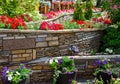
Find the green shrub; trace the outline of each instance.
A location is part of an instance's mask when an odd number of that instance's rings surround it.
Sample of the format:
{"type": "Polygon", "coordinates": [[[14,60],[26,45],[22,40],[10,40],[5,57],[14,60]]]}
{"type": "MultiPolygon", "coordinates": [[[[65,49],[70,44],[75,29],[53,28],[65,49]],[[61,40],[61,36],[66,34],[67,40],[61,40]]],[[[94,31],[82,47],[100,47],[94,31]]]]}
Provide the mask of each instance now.
{"type": "Polygon", "coordinates": [[[120,54],[120,22],[115,25],[110,26],[110,27],[105,30],[105,33],[102,39],[102,47],[101,48],[103,52],[106,48],[109,48],[113,49],[115,54],[120,54]]]}
{"type": "Polygon", "coordinates": [[[88,21],[89,20],[92,18],[92,1],[90,0],[86,0],[86,6],[85,13],[85,17],[88,21]]]}
{"type": "Polygon", "coordinates": [[[0,16],[2,14],[10,17],[14,17],[24,13],[30,13],[34,14],[34,12],[36,9],[38,2],[37,0],[0,0],[0,16]]]}
{"type": "Polygon", "coordinates": [[[75,5],[74,8],[75,8],[73,16],[73,20],[77,20],[75,21],[79,20],[83,20],[84,22],[85,18],[84,13],[82,7],[82,5],[81,7],[78,0],[77,0],[75,5]]]}

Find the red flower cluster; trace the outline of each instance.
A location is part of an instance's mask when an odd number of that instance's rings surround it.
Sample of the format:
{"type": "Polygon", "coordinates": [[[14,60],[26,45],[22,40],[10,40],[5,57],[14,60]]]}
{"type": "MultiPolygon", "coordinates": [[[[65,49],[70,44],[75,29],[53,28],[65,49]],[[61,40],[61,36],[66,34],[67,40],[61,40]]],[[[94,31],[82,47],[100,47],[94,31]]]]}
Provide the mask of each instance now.
{"type": "Polygon", "coordinates": [[[64,29],[63,25],[55,23],[50,24],[47,22],[42,22],[40,26],[40,30],[63,30],[64,29]]]}
{"type": "Polygon", "coordinates": [[[75,22],[79,25],[85,25],[86,23],[84,21],[80,20],[74,21],[76,20],[72,20],[72,22],[75,22]]]}
{"type": "Polygon", "coordinates": [[[111,24],[111,20],[108,18],[104,18],[100,17],[102,18],[92,18],[92,21],[97,22],[101,22],[105,24],[111,24]]]}
{"type": "Polygon", "coordinates": [[[25,24],[23,19],[20,17],[13,17],[15,18],[8,17],[4,15],[0,16],[0,23],[4,23],[6,27],[13,29],[17,29],[18,27],[22,27],[23,29],[27,29],[27,28],[26,24],[25,24]]]}

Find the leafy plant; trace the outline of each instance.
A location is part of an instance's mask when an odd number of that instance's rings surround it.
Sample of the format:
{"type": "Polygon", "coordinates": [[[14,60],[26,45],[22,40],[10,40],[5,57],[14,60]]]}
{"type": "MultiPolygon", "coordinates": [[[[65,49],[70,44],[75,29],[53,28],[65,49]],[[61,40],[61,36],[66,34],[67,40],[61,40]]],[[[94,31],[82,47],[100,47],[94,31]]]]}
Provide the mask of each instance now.
{"type": "Polygon", "coordinates": [[[69,74],[74,73],[76,70],[73,57],[67,58],[69,57],[64,56],[66,57],[63,57],[59,59],[51,59],[49,62],[49,67],[54,70],[53,80],[53,84],[56,84],[57,78],[58,78],[60,73],[64,73],[69,74]]]}
{"type": "Polygon", "coordinates": [[[76,24],[76,22],[67,21],[63,23],[64,29],[78,29],[79,27],[80,26],[76,24]]]}
{"type": "Polygon", "coordinates": [[[27,79],[31,73],[31,70],[26,68],[23,64],[20,64],[20,66],[14,70],[10,70],[6,67],[3,68],[1,75],[2,75],[2,79],[4,83],[7,83],[8,81],[14,84],[18,84],[21,80],[27,79]]]}

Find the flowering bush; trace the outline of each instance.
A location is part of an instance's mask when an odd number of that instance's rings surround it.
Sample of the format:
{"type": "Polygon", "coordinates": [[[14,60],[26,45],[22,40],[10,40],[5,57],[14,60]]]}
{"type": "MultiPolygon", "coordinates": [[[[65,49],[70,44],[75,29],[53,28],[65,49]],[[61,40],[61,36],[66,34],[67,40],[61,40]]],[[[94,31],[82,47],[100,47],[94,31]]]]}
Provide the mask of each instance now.
{"type": "Polygon", "coordinates": [[[27,29],[27,27],[24,21],[21,17],[13,17],[15,18],[4,16],[6,15],[1,15],[0,18],[0,28],[4,28],[13,29],[27,29]]]}
{"type": "Polygon", "coordinates": [[[19,64],[21,65],[17,68],[15,69],[17,70],[10,70],[6,67],[3,67],[3,70],[1,71],[2,79],[3,83],[7,84],[7,82],[11,82],[13,84],[17,84],[21,81],[28,78],[31,73],[31,70],[26,68],[23,64],[19,64]]]}
{"type": "Polygon", "coordinates": [[[55,84],[56,82],[57,77],[58,78],[60,73],[63,73],[70,74],[76,71],[76,70],[73,57],[68,58],[70,57],[63,57],[59,59],[51,59],[49,62],[49,67],[53,69],[54,70],[54,74],[53,77],[54,75],[53,82],[55,84]]]}
{"type": "Polygon", "coordinates": [[[105,72],[106,73],[111,77],[109,78],[114,78],[115,76],[115,79],[118,75],[119,76],[120,69],[120,65],[119,62],[115,61],[117,62],[112,61],[109,59],[108,59],[104,58],[106,59],[96,60],[93,65],[97,67],[94,74],[96,76],[101,72],[105,72]]]}

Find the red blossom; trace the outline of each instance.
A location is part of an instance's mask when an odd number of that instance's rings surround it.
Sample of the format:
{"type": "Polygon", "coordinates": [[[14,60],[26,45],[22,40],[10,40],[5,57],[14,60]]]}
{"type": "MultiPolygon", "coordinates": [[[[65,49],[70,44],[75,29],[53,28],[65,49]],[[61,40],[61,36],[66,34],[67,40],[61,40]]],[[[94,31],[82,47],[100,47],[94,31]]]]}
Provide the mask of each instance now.
{"type": "Polygon", "coordinates": [[[80,24],[83,25],[86,23],[84,21],[80,20],[78,20],[77,23],[79,26],[80,24]]]}
{"type": "Polygon", "coordinates": [[[42,22],[40,26],[41,31],[42,30],[47,30],[45,29],[50,28],[50,24],[47,22],[42,22]]]}
{"type": "Polygon", "coordinates": [[[30,16],[28,19],[29,22],[33,20],[32,19],[30,16]]]}
{"type": "Polygon", "coordinates": [[[40,26],[41,31],[42,30],[47,30],[45,29],[52,30],[63,30],[64,29],[63,25],[55,23],[54,22],[50,24],[47,22],[42,22],[40,26]]]}
{"type": "Polygon", "coordinates": [[[104,20],[104,24],[111,24],[111,20],[107,18],[104,20]]]}
{"type": "Polygon", "coordinates": [[[92,21],[97,22],[99,20],[96,18],[92,18],[92,21]]]}

